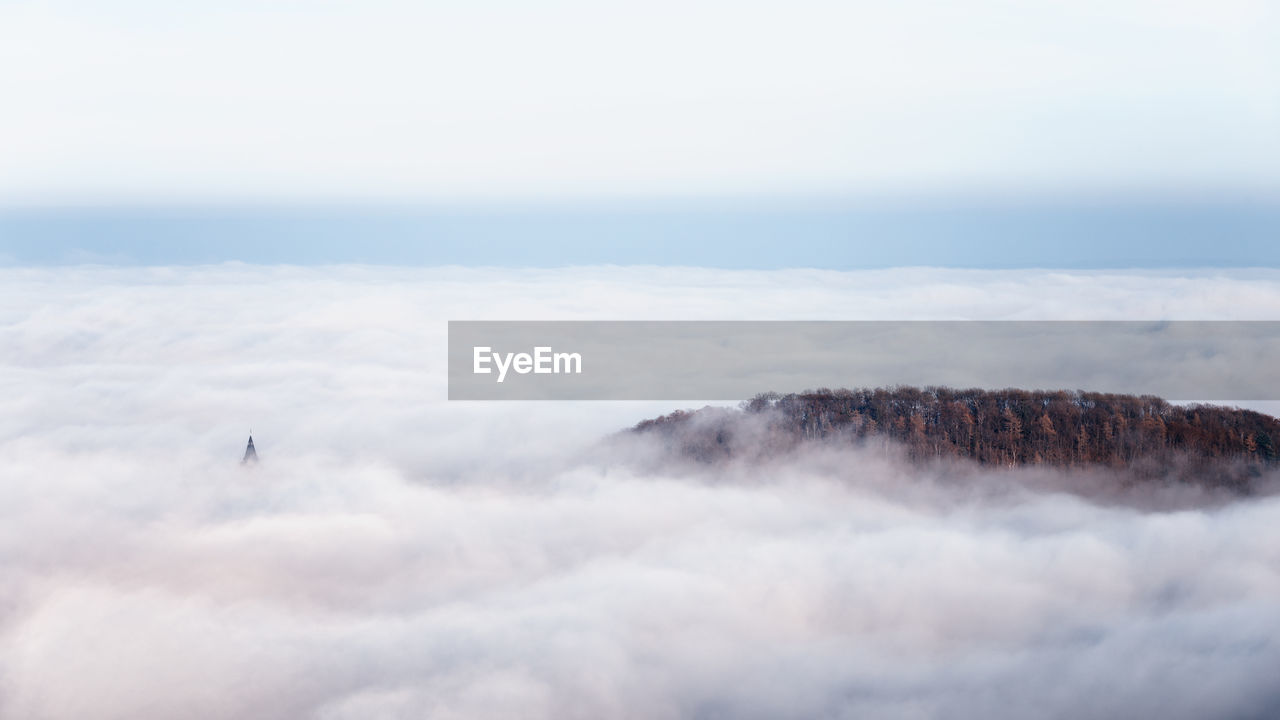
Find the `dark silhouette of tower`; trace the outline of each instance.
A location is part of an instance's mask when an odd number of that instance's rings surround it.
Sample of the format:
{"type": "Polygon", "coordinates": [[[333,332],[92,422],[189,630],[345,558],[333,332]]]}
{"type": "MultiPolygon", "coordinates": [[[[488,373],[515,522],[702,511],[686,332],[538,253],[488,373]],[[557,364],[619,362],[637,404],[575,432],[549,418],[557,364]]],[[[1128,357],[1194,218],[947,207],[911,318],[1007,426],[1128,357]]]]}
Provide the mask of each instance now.
{"type": "Polygon", "coordinates": [[[242,465],[252,463],[257,463],[258,459],[253,440],[252,435],[250,434],[245,452],[242,461],[242,465]]]}

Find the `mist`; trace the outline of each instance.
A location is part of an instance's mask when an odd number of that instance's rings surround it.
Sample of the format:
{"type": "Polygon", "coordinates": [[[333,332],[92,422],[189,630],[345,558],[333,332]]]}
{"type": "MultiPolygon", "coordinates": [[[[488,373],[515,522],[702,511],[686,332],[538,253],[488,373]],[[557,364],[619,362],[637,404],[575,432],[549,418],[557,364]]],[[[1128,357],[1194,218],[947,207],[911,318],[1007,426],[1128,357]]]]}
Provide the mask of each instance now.
{"type": "Polygon", "coordinates": [[[259,718],[1070,717],[1267,718],[1280,712],[1280,497],[1166,501],[1105,498],[1062,485],[1060,476],[911,465],[878,448],[818,448],[762,463],[671,467],[658,447],[610,442],[613,432],[674,408],[672,403],[450,403],[444,400],[446,319],[1147,319],[1262,319],[1280,310],[1275,272],[1062,273],[1046,271],[731,272],[693,269],[597,268],[533,271],[339,267],[302,269],[230,265],[183,269],[0,269],[0,718],[259,718]],[[263,462],[246,469],[237,464],[251,428],[263,462]]]}

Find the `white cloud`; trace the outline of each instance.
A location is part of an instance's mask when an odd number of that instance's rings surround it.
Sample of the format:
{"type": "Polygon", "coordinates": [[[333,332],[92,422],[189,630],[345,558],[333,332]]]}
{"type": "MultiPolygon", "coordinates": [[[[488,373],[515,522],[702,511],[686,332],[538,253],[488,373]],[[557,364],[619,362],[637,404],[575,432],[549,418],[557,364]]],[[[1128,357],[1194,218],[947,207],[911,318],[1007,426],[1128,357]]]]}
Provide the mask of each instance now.
{"type": "Polygon", "coordinates": [[[877,455],[835,455],[710,477],[646,471],[587,451],[600,435],[670,408],[667,404],[444,403],[444,320],[463,318],[742,318],[1085,317],[1264,318],[1280,309],[1280,285],[1270,271],[1214,273],[1070,273],[920,270],[843,273],[590,268],[540,271],[229,267],[0,271],[0,718],[72,718],[667,717],[723,714],[734,717],[1267,716],[1280,707],[1271,672],[1280,659],[1280,504],[1275,497],[1159,513],[1044,491],[987,492],[947,476],[915,473],[877,455]],[[247,473],[236,464],[251,424],[264,462],[247,473]]]}

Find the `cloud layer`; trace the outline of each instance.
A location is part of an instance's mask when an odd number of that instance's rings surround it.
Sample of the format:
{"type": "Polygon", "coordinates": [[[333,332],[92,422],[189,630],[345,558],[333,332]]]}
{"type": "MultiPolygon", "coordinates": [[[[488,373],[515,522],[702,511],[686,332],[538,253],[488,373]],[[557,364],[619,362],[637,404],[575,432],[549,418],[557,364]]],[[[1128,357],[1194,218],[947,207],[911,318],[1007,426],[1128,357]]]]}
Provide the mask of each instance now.
{"type": "Polygon", "coordinates": [[[920,270],[853,273],[616,269],[537,271],[222,268],[0,270],[0,718],[16,718],[778,717],[1270,717],[1280,706],[1272,671],[1280,662],[1280,502],[1272,497],[1166,513],[1091,502],[1049,489],[1023,490],[906,468],[878,453],[823,453],[784,464],[696,473],[653,470],[595,446],[603,434],[671,408],[654,403],[452,404],[444,402],[445,319],[645,318],[1273,318],[1280,306],[1275,274],[1083,274],[920,270]],[[247,472],[236,464],[251,425],[264,462],[247,472]]]}

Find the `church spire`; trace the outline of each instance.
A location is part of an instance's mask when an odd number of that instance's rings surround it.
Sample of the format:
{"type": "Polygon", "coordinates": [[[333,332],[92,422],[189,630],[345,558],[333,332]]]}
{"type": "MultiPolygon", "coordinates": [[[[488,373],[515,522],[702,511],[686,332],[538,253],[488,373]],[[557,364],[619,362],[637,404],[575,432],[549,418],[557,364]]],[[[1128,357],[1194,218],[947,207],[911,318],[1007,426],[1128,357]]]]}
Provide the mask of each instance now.
{"type": "Polygon", "coordinates": [[[257,463],[258,459],[251,432],[250,433],[249,438],[242,462],[242,464],[257,463]]]}

